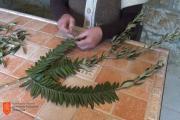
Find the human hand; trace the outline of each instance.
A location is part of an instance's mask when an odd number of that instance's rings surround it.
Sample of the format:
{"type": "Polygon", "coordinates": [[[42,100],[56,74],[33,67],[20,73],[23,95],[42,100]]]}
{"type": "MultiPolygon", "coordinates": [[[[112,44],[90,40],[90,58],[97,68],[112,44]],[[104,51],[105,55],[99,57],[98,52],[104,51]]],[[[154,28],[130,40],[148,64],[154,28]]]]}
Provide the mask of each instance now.
{"type": "Polygon", "coordinates": [[[80,40],[76,42],[77,45],[80,49],[85,50],[94,48],[99,44],[102,39],[103,33],[100,27],[96,27],[88,29],[82,33],[78,36],[75,38],[78,40],[80,40]]]}
{"type": "Polygon", "coordinates": [[[58,23],[58,27],[60,31],[68,33],[72,33],[73,28],[75,25],[75,20],[72,16],[68,14],[64,14],[59,20],[58,23]]]}

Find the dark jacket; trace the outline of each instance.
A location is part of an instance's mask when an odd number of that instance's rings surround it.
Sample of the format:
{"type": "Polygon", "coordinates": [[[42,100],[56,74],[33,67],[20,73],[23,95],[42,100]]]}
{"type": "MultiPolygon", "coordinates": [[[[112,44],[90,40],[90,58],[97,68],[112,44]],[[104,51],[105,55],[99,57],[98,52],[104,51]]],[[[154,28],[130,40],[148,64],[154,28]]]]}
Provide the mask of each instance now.
{"type": "MultiPolygon", "coordinates": [[[[95,24],[102,28],[103,34],[103,38],[106,39],[112,38],[113,36],[121,33],[124,31],[128,24],[130,22],[139,14],[142,8],[142,4],[137,5],[129,7],[123,8],[125,9],[120,9],[120,0],[98,0],[97,3],[95,17],[95,24]]],[[[75,18],[76,22],[77,25],[82,27],[84,23],[84,13],[86,2],[86,0],[50,0],[50,5],[56,21],[57,20],[62,16],[62,15],[66,13],[70,14],[75,18]]],[[[131,39],[135,40],[139,40],[141,34],[142,28],[143,27],[138,25],[132,32],[133,32],[131,39]]]]}

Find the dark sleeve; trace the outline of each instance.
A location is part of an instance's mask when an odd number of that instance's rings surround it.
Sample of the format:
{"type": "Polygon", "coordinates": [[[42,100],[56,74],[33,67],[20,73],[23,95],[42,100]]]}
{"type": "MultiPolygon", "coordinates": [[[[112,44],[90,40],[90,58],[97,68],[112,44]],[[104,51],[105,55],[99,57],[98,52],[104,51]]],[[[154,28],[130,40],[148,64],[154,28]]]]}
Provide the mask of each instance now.
{"type": "Polygon", "coordinates": [[[57,20],[64,14],[69,13],[68,0],[50,0],[50,7],[51,9],[55,20],[57,20]]]}
{"type": "Polygon", "coordinates": [[[142,8],[142,4],[138,5],[137,5],[125,8],[121,10],[119,20],[116,21],[111,24],[105,25],[100,26],[103,32],[103,39],[107,39],[111,38],[116,35],[122,33],[126,28],[129,22],[130,22],[140,13],[142,8]]]}

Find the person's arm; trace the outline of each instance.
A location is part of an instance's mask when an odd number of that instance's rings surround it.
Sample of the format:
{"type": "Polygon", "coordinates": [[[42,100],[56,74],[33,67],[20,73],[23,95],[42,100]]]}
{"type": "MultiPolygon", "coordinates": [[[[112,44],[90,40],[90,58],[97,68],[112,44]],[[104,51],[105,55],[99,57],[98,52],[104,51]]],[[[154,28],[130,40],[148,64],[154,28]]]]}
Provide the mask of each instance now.
{"type": "Polygon", "coordinates": [[[50,7],[54,16],[55,20],[57,20],[64,14],[68,14],[69,12],[68,0],[50,0],[50,7]]]}
{"type": "Polygon", "coordinates": [[[101,25],[100,28],[102,29],[103,35],[103,39],[107,39],[111,38],[116,35],[122,33],[126,28],[129,22],[133,21],[134,18],[140,13],[142,8],[142,4],[139,5],[138,5],[127,7],[122,9],[120,15],[119,19],[111,24],[105,25],[101,25]]]}

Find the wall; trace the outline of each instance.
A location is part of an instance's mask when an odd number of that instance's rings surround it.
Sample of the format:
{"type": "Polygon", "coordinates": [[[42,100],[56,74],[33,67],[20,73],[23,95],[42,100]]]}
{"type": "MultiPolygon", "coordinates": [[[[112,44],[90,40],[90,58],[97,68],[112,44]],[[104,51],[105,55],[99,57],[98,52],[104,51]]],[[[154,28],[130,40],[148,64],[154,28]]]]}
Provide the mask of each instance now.
{"type": "MultiPolygon", "coordinates": [[[[151,0],[149,3],[144,6],[145,19],[144,20],[144,29],[142,35],[142,41],[147,42],[155,41],[159,39],[160,37],[161,36],[167,33],[169,33],[173,32],[176,28],[180,28],[180,0],[151,0]]],[[[170,49],[171,51],[170,63],[176,63],[176,64],[180,63],[180,42],[176,42],[174,43],[166,43],[162,45],[162,46],[170,49]]]]}

